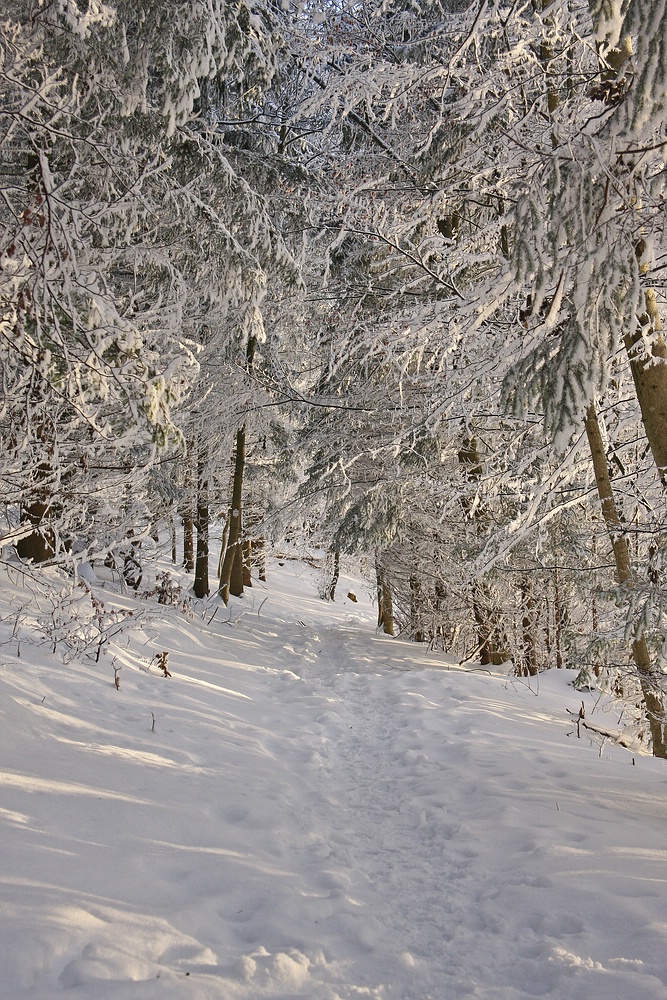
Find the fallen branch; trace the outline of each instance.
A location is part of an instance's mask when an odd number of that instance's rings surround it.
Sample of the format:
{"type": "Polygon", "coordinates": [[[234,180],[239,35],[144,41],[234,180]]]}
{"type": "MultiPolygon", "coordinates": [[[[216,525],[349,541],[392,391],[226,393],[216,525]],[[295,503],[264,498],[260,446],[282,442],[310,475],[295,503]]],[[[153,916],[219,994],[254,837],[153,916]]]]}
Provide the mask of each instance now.
{"type": "Polygon", "coordinates": [[[629,750],[636,750],[636,746],[631,745],[621,734],[592,724],[582,719],[581,724],[584,728],[608,739],[620,746],[629,750]]]}

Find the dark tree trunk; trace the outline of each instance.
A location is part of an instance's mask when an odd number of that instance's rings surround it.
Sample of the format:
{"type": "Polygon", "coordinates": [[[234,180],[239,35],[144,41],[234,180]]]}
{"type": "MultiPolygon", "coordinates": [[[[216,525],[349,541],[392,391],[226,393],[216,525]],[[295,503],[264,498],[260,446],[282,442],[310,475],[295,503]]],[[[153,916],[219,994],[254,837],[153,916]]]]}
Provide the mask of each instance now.
{"type": "Polygon", "coordinates": [[[194,590],[196,598],[202,598],[208,595],[209,589],[208,565],[209,561],[209,507],[208,496],[209,492],[208,473],[208,457],[206,447],[200,442],[198,453],[197,472],[197,500],[196,523],[197,539],[194,590]]]}
{"type": "Polygon", "coordinates": [[[425,642],[425,632],[422,615],[423,597],[421,583],[419,579],[416,575],[412,574],[409,579],[410,591],[411,623],[412,639],[416,642],[425,642]]]}
{"type": "Polygon", "coordinates": [[[32,527],[32,531],[17,542],[16,549],[19,557],[39,564],[55,556],[56,540],[50,521],[55,513],[51,483],[53,475],[53,467],[49,459],[54,457],[56,430],[50,421],[44,420],[38,426],[36,432],[37,439],[47,456],[30,470],[30,492],[22,507],[21,514],[21,523],[32,527]]]}
{"type": "Polygon", "coordinates": [[[184,490],[184,495],[181,506],[181,514],[183,529],[183,566],[187,572],[193,572],[195,567],[194,530],[193,503],[193,472],[192,468],[194,443],[190,441],[185,459],[184,490]]]}
{"type": "Polygon", "coordinates": [[[391,585],[387,569],[383,564],[380,556],[376,554],[376,572],[378,607],[378,628],[382,627],[384,633],[391,636],[394,635],[393,601],[391,585]]]}
{"type": "Polygon", "coordinates": [[[521,580],[520,586],[522,613],[523,675],[535,676],[538,672],[537,636],[536,634],[537,618],[535,604],[533,599],[531,582],[527,576],[521,580]]]}
{"type": "MultiPolygon", "coordinates": [[[[340,553],[339,549],[335,549],[329,554],[332,564],[332,570],[330,580],[327,588],[326,599],[333,602],[335,599],[335,595],[340,573],[340,553]]],[[[329,563],[329,559],[327,559],[327,564],[329,563]]]]}
{"type": "Polygon", "coordinates": [[[36,499],[25,506],[21,513],[21,522],[32,526],[33,530],[16,543],[16,549],[20,558],[26,561],[30,560],[36,563],[41,563],[53,557],[55,553],[55,539],[53,531],[48,524],[48,518],[50,511],[50,505],[48,501],[41,499],[36,499]]]}
{"type": "Polygon", "coordinates": [[[261,582],[266,582],[266,544],[264,536],[261,536],[255,539],[255,548],[258,571],[258,577],[261,582]]]}
{"type": "Polygon", "coordinates": [[[242,500],[244,468],[245,464],[246,429],[244,424],[237,432],[236,443],[235,465],[231,507],[229,515],[229,525],[228,540],[220,576],[219,593],[224,603],[228,604],[229,596],[241,596],[243,592],[242,520],[242,500]]]}
{"type": "Polygon", "coordinates": [[[553,576],[554,588],[554,633],[556,657],[556,665],[557,669],[563,668],[564,664],[562,640],[563,627],[566,621],[566,615],[561,596],[561,591],[559,570],[557,561],[554,566],[553,576]]]}
{"type": "MultiPolygon", "coordinates": [[[[494,604],[489,586],[482,581],[478,581],[471,586],[471,600],[473,615],[476,624],[480,659],[480,663],[499,665],[509,659],[505,638],[506,630],[503,626],[504,614],[501,608],[494,604]]],[[[465,467],[467,478],[472,482],[479,480],[483,470],[476,437],[465,437],[458,453],[459,464],[465,467]]],[[[490,519],[488,512],[481,503],[475,505],[473,500],[463,497],[461,504],[467,515],[471,515],[481,536],[489,529],[490,519]]]]}

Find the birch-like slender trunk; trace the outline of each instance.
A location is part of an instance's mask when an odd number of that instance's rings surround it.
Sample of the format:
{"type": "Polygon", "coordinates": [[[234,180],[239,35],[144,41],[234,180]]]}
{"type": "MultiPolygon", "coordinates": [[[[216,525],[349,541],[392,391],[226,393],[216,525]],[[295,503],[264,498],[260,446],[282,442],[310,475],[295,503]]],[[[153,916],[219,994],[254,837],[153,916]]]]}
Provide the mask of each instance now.
{"type": "Polygon", "coordinates": [[[197,464],[197,487],[196,530],[197,534],[194,591],[196,597],[203,598],[209,594],[209,576],[208,572],[209,554],[209,493],[208,470],[208,455],[206,446],[200,440],[198,449],[197,464]]]}
{"type": "MultiPolygon", "coordinates": [[[[494,603],[490,587],[482,580],[476,580],[470,588],[471,607],[476,626],[480,663],[498,665],[510,659],[506,641],[505,616],[503,610],[494,603]]],[[[480,480],[482,472],[482,463],[476,437],[465,437],[458,453],[459,464],[465,467],[467,478],[472,482],[480,480]]],[[[476,503],[464,497],[460,500],[464,511],[475,523],[479,534],[483,535],[489,527],[490,518],[482,503],[476,503]]]]}
{"type": "Polygon", "coordinates": [[[258,579],[262,582],[266,582],[266,543],[265,538],[263,535],[256,538],[254,543],[256,560],[258,571],[258,579]]]}
{"type": "MultiPolygon", "coordinates": [[[[246,454],[246,423],[237,430],[236,441],[234,472],[231,507],[228,519],[228,537],[220,574],[218,592],[226,606],[230,596],[241,596],[244,590],[243,523],[242,513],[243,495],[243,484],[246,454]]],[[[251,336],[248,340],[246,351],[246,371],[251,374],[257,346],[257,340],[251,336]]]]}
{"type": "MultiPolygon", "coordinates": [[[[604,444],[595,406],[591,404],[586,412],[585,427],[593,461],[593,465],[602,513],[612,546],[616,567],[617,582],[629,593],[635,584],[627,539],[623,532],[623,527],[613,494],[604,444]]],[[[664,696],[659,683],[657,674],[653,667],[645,638],[639,633],[632,642],[632,653],[645,703],[647,717],[652,738],[653,756],[667,759],[666,726],[664,696]]]]}
{"type": "Polygon", "coordinates": [[[557,669],[562,669],[564,665],[562,637],[563,629],[566,619],[562,600],[561,589],[561,584],[558,563],[556,559],[553,572],[554,596],[554,634],[556,658],[556,665],[557,669]]]}
{"type": "Polygon", "coordinates": [[[410,593],[410,610],[412,639],[416,642],[425,642],[425,631],[422,614],[423,600],[423,593],[420,578],[415,574],[411,574],[409,579],[410,593]]]}
{"type": "Polygon", "coordinates": [[[538,658],[536,629],[537,619],[535,604],[533,597],[531,579],[527,575],[521,579],[520,585],[522,616],[523,672],[530,677],[538,674],[538,658]]]}
{"type": "Polygon", "coordinates": [[[231,506],[228,521],[229,526],[227,543],[219,581],[219,593],[224,603],[228,604],[230,595],[241,596],[243,592],[242,518],[243,475],[245,466],[246,429],[245,424],[237,431],[236,442],[235,463],[231,506]]]}
{"type": "Polygon", "coordinates": [[[391,584],[388,572],[382,561],[382,558],[378,552],[376,555],[376,577],[378,608],[378,628],[382,627],[384,633],[393,637],[394,631],[393,601],[391,584]]]}
{"type": "Polygon", "coordinates": [[[183,493],[184,493],[180,508],[183,530],[183,566],[187,572],[193,572],[195,567],[194,530],[193,503],[193,463],[194,441],[189,441],[185,459],[183,493]]]}

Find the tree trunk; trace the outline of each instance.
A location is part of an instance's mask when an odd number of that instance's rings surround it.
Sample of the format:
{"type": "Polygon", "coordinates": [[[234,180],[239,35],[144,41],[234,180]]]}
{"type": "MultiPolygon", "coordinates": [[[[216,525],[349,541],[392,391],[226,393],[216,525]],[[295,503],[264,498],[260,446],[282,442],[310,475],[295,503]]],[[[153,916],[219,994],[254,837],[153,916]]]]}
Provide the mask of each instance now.
{"type": "MultiPolygon", "coordinates": [[[[473,614],[477,628],[480,663],[499,665],[510,658],[505,643],[506,630],[503,625],[504,613],[493,601],[490,589],[482,580],[474,582],[471,588],[471,601],[473,614]]],[[[467,478],[473,482],[480,479],[482,472],[482,463],[475,436],[464,438],[458,454],[459,464],[465,466],[467,478]]],[[[460,502],[466,514],[472,517],[480,535],[488,530],[490,523],[489,514],[481,503],[475,504],[473,500],[463,497],[460,502]]]]}
{"type": "Polygon", "coordinates": [[[554,633],[556,657],[556,665],[557,669],[562,669],[564,665],[562,646],[562,638],[563,626],[566,620],[561,597],[559,568],[556,560],[553,572],[554,594],[554,633]]]}
{"type": "Polygon", "coordinates": [[[443,580],[439,578],[435,581],[433,596],[433,615],[432,626],[429,637],[430,638],[431,648],[436,648],[437,640],[440,639],[443,651],[450,650],[454,643],[450,629],[446,635],[445,623],[443,621],[445,602],[447,593],[443,580]],[[448,641],[450,637],[453,641],[448,641]]]}
{"type": "MultiPolygon", "coordinates": [[[[245,467],[246,444],[246,424],[237,430],[234,474],[232,492],[232,501],[228,521],[228,538],[220,575],[218,591],[226,606],[230,596],[242,596],[244,589],[243,528],[242,519],[243,480],[245,467]]],[[[257,345],[255,336],[250,336],[247,343],[245,365],[249,375],[252,371],[257,345]]]]}
{"type": "Polygon", "coordinates": [[[16,548],[19,557],[23,560],[41,563],[53,557],[55,553],[55,539],[53,531],[48,525],[48,517],[50,510],[50,505],[47,499],[34,499],[24,506],[21,512],[21,522],[33,526],[31,532],[17,541],[16,548]]]}
{"type": "Polygon", "coordinates": [[[170,522],[171,546],[171,560],[173,565],[176,565],[177,561],[177,542],[176,519],[176,512],[173,506],[172,506],[170,522]]]}
{"type": "MultiPolygon", "coordinates": [[[[663,487],[667,487],[667,346],[663,333],[655,291],[649,287],[645,292],[645,311],[634,334],[625,336],[625,345],[629,360],[646,435],[663,487]],[[644,341],[644,333],[652,334],[650,348],[644,341]]],[[[604,62],[600,61],[600,98],[613,102],[617,83],[626,64],[631,60],[633,49],[631,37],[626,34],[619,39],[616,45],[605,49],[604,62]]],[[[645,246],[643,238],[639,238],[635,246],[635,253],[642,276],[648,272],[648,266],[641,261],[645,246]]],[[[590,0],[589,5],[596,34],[599,28],[602,6],[590,0]]]]}
{"type": "Polygon", "coordinates": [[[197,535],[194,591],[196,598],[203,598],[209,594],[209,577],[208,573],[209,553],[209,505],[208,456],[206,446],[200,442],[198,449],[197,472],[197,493],[196,526],[197,535]]]}
{"type": "Polygon", "coordinates": [[[476,625],[477,639],[477,651],[479,655],[479,660],[482,665],[488,665],[492,662],[492,658],[490,646],[490,632],[487,614],[482,606],[474,595],[475,588],[473,586],[472,609],[476,625]]]}
{"type": "Polygon", "coordinates": [[[383,579],[379,559],[376,553],[375,569],[376,571],[376,585],[377,605],[378,609],[377,616],[377,627],[379,628],[383,623],[383,579]]]}
{"type": "Polygon", "coordinates": [[[327,561],[327,565],[332,562],[331,575],[326,591],[326,599],[333,602],[335,599],[335,593],[340,573],[340,552],[338,548],[328,554],[327,561]]]}
{"type": "Polygon", "coordinates": [[[251,568],[252,564],[252,540],[249,538],[244,538],[242,545],[243,573],[243,586],[251,588],[252,586],[251,568]]]}
{"type": "Polygon", "coordinates": [[[409,579],[410,591],[410,610],[412,639],[416,642],[425,642],[425,630],[422,615],[423,597],[421,583],[419,579],[415,574],[411,574],[409,579]]]}
{"type": "Polygon", "coordinates": [[[182,512],[183,535],[183,565],[186,572],[193,572],[195,568],[194,524],[194,519],[192,515],[192,511],[187,509],[182,512]]]}
{"type": "Polygon", "coordinates": [[[527,576],[521,579],[520,586],[522,614],[523,675],[534,676],[538,673],[537,637],[536,632],[537,618],[535,604],[533,599],[531,579],[527,576]]]}
{"type": "MultiPolygon", "coordinates": [[[[593,465],[603,516],[612,545],[616,567],[617,582],[628,592],[632,590],[634,580],[627,539],[622,532],[622,522],[614,499],[604,445],[595,407],[592,403],[586,412],[585,427],[593,461],[593,465]]],[[[656,672],[653,668],[647,644],[642,635],[637,635],[632,643],[632,653],[644,699],[652,741],[653,756],[667,759],[666,722],[663,694],[656,672]]]]}
{"type": "Polygon", "coordinates": [[[50,458],[54,456],[55,442],[55,427],[47,420],[43,420],[36,429],[37,439],[44,445],[49,457],[38,463],[30,475],[31,484],[30,495],[22,506],[20,517],[22,524],[29,524],[33,531],[17,541],[16,550],[21,559],[41,563],[53,557],[55,553],[56,543],[55,533],[49,523],[50,517],[54,514],[52,489],[50,481],[53,475],[53,470],[50,458]]]}
{"type": "Polygon", "coordinates": [[[260,536],[255,539],[255,548],[258,571],[258,577],[261,582],[266,582],[266,544],[264,536],[260,536]]]}
{"type": "Polygon", "coordinates": [[[184,495],[181,504],[181,514],[183,529],[183,566],[187,572],[193,572],[195,568],[193,501],[193,472],[192,467],[194,443],[189,441],[185,462],[184,485],[183,484],[184,495]]]}
{"type": "Polygon", "coordinates": [[[122,572],[125,583],[136,591],[139,587],[141,583],[143,574],[141,563],[141,541],[137,540],[132,540],[134,535],[134,529],[131,528],[128,533],[128,545],[125,552],[122,572]]]}
{"type": "Polygon", "coordinates": [[[229,539],[229,531],[230,523],[229,512],[224,525],[221,541],[221,545],[217,569],[217,578],[220,579],[221,575],[229,539]]]}
{"type": "MultiPolygon", "coordinates": [[[[544,41],[540,47],[540,59],[545,76],[547,91],[547,103],[548,111],[552,125],[551,134],[551,140],[552,148],[556,149],[558,145],[558,138],[554,120],[554,115],[559,106],[559,95],[556,87],[555,80],[550,68],[550,64],[554,56],[552,48],[544,41]]],[[[542,5],[542,13],[546,12],[551,5],[553,4],[554,0],[543,0],[542,5]]],[[[545,25],[550,26],[553,24],[553,19],[547,16],[544,20],[545,25]]]]}
{"type": "Polygon", "coordinates": [[[667,344],[664,339],[655,293],[651,288],[645,292],[646,312],[640,319],[641,327],[633,336],[626,336],[625,343],[648,442],[663,485],[667,487],[667,344]],[[650,351],[645,348],[643,333],[647,328],[654,334],[650,351]]]}
{"type": "Polygon", "coordinates": [[[241,596],[243,592],[242,524],[242,502],[243,480],[245,461],[246,429],[244,424],[237,432],[236,444],[235,467],[232,494],[232,501],[229,517],[229,527],[228,540],[219,581],[219,593],[224,603],[228,604],[229,596],[241,596]]]}
{"type": "Polygon", "coordinates": [[[384,633],[391,636],[394,635],[393,601],[390,580],[386,568],[384,567],[380,556],[376,554],[376,575],[378,606],[378,628],[382,627],[384,633]]]}
{"type": "Polygon", "coordinates": [[[501,611],[494,603],[489,589],[483,582],[479,581],[472,586],[472,609],[477,628],[478,646],[481,665],[500,665],[511,658],[506,647],[505,632],[502,624],[504,616],[501,611]]]}

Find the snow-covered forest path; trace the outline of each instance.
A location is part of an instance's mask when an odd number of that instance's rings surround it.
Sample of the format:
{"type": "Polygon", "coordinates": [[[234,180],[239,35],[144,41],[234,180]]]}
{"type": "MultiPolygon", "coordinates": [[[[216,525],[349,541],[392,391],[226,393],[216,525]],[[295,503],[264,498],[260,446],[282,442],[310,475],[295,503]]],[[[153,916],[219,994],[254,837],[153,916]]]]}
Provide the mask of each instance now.
{"type": "MultiPolygon", "coordinates": [[[[360,965],[365,952],[373,955],[373,966],[391,970],[384,983],[387,994],[414,999],[438,995],[446,983],[449,996],[470,994],[473,984],[448,947],[462,921],[474,887],[469,880],[471,861],[476,855],[463,824],[457,819],[456,796],[449,787],[453,774],[425,754],[420,733],[412,729],[402,686],[393,683],[398,674],[378,673],[365,640],[357,631],[332,628],[322,635],[318,672],[321,683],[329,686],[331,705],[323,720],[328,748],[318,754],[324,787],[331,790],[326,881],[334,877],[335,887],[347,904],[351,946],[360,965]]],[[[437,708],[424,695],[408,692],[423,712],[437,708]]],[[[391,661],[391,651],[385,640],[384,652],[391,661]]]]}
{"type": "MultiPolygon", "coordinates": [[[[326,691],[327,709],[320,719],[322,748],[315,742],[311,762],[321,769],[323,802],[317,802],[318,823],[328,812],[327,837],[314,849],[318,860],[324,856],[323,889],[330,885],[348,919],[351,956],[358,968],[383,969],[376,995],[413,1000],[435,1000],[440,997],[479,996],[495,1000],[548,995],[609,998],[610,970],[620,982],[618,997],[667,997],[667,963],[660,963],[657,981],[646,962],[624,958],[628,929],[625,898],[641,892],[637,880],[654,879],[664,895],[667,856],[661,836],[659,851],[632,849],[633,837],[644,838],[647,802],[637,791],[634,775],[600,774],[600,761],[590,750],[573,764],[565,711],[559,718],[548,695],[539,696],[525,684],[434,667],[414,671],[415,660],[429,661],[411,647],[347,627],[335,626],[293,643],[305,678],[326,691]],[[595,790],[579,779],[576,768],[588,761],[595,790]],[[604,955],[595,948],[598,933],[607,938],[604,955]],[[620,806],[619,828],[613,827],[613,813],[620,806]]],[[[656,946],[667,931],[665,923],[632,928],[656,946]]],[[[651,819],[667,818],[666,803],[653,803],[651,819]]]]}
{"type": "Polygon", "coordinates": [[[474,670],[462,672],[420,646],[374,634],[369,599],[324,604],[315,597],[314,572],[295,563],[276,568],[266,591],[258,590],[226,612],[191,617],[157,608],[112,651],[122,684],[115,691],[111,665],[65,664],[45,646],[25,643],[18,658],[6,609],[0,672],[0,824],[4,847],[0,867],[0,997],[12,1000],[52,1000],[64,991],[84,1000],[256,1000],[453,1000],[460,996],[486,1000],[667,1000],[667,776],[662,763],[575,737],[567,720],[581,700],[560,671],[541,676],[539,687],[474,670]],[[161,677],[149,659],[160,648],[169,650],[172,678],[161,677]]]}

